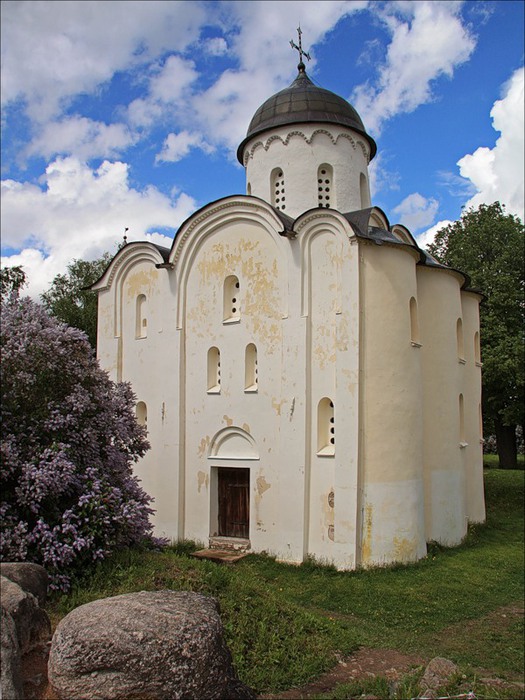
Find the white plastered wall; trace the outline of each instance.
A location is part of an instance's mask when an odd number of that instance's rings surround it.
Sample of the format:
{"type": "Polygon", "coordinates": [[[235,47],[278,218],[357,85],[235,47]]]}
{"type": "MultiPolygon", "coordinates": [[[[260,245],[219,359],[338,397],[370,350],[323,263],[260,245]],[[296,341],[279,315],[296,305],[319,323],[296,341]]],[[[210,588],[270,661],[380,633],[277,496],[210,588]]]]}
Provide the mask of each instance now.
{"type": "Polygon", "coordinates": [[[137,400],[146,403],[148,439],[153,447],[133,468],[146,492],[155,497],[153,523],[157,535],[177,540],[181,533],[178,515],[179,478],[178,469],[178,355],[175,300],[170,285],[169,271],[155,267],[164,261],[154,246],[131,244],[120,252],[108,269],[99,294],[98,359],[114,381],[130,381],[137,400]],[[140,294],[145,296],[145,316],[147,323],[143,337],[137,337],[137,298],[140,294]],[[170,353],[165,352],[166,347],[170,348],[170,353]]]}
{"type": "Polygon", "coordinates": [[[479,315],[480,296],[472,292],[462,291],[461,296],[462,304],[465,359],[466,363],[464,371],[465,423],[466,443],[465,452],[466,512],[469,522],[477,523],[485,521],[485,506],[483,480],[483,461],[481,413],[481,363],[479,353],[479,334],[480,330],[479,315]]]}
{"type": "Polygon", "coordinates": [[[363,566],[415,560],[425,555],[422,459],[423,455],[423,405],[421,387],[421,359],[419,349],[411,345],[409,300],[417,294],[415,267],[417,254],[405,248],[365,244],[360,241],[361,299],[361,447],[360,454],[362,487],[361,514],[362,537],[360,562],[363,566]]]}
{"type": "Polygon", "coordinates": [[[271,174],[277,168],[282,170],[284,182],[284,197],[277,205],[284,213],[294,218],[308,210],[319,206],[318,193],[318,168],[323,162],[333,167],[333,179],[330,189],[329,207],[342,212],[349,212],[370,206],[368,174],[369,146],[364,138],[352,130],[332,125],[320,125],[299,124],[278,128],[269,133],[257,136],[248,142],[244,150],[244,162],[246,169],[247,192],[273,204],[273,191],[271,185],[271,174]],[[365,177],[365,184],[360,185],[362,173],[365,177]]]}
{"type": "Polygon", "coordinates": [[[465,494],[465,446],[461,444],[459,409],[459,395],[464,394],[464,407],[468,405],[468,398],[465,394],[465,365],[458,355],[457,332],[457,320],[462,317],[461,291],[462,277],[456,273],[434,268],[418,266],[418,299],[423,377],[424,425],[425,526],[426,539],[449,545],[458,544],[466,534],[467,524],[465,494]]]}
{"type": "Polygon", "coordinates": [[[303,545],[303,512],[304,432],[304,398],[297,392],[301,373],[295,369],[304,365],[300,318],[290,319],[288,309],[289,241],[278,235],[282,224],[267,207],[255,201],[230,201],[226,206],[210,207],[202,219],[189,234],[180,251],[180,259],[175,269],[179,282],[179,316],[184,349],[181,377],[184,388],[181,403],[181,430],[186,436],[180,463],[185,475],[184,503],[185,537],[205,542],[216,534],[215,477],[221,466],[248,468],[250,472],[250,545],[256,551],[266,550],[290,561],[301,561],[303,545]],[[239,321],[223,322],[223,289],[225,278],[234,274],[239,280],[239,321]],[[208,393],[206,386],[206,357],[210,346],[219,347],[221,359],[221,393],[208,393]],[[256,345],[258,358],[258,390],[246,392],[244,384],[245,349],[248,344],[256,345]],[[214,447],[221,432],[229,428],[249,438],[239,439],[234,452],[215,451],[214,447]],[[295,326],[292,332],[284,329],[288,323],[295,326]],[[250,439],[253,443],[251,450],[246,449],[250,439]]]}
{"type": "Polygon", "coordinates": [[[301,251],[302,293],[302,310],[307,326],[305,385],[307,407],[305,491],[305,555],[333,563],[340,569],[354,569],[356,564],[358,444],[359,288],[357,247],[348,223],[334,212],[320,211],[307,214],[296,223],[301,251]],[[318,402],[328,397],[334,405],[335,446],[319,450],[318,429],[318,402]]]}

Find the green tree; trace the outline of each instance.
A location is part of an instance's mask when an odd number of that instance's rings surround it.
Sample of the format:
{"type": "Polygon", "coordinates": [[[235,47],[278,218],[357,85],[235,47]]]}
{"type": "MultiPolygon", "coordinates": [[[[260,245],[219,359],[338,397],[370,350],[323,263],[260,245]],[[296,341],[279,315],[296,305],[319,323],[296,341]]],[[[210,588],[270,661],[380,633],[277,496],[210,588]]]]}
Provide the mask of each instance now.
{"type": "Polygon", "coordinates": [[[477,210],[469,209],[463,213],[460,220],[440,230],[427,250],[441,262],[465,272],[471,277],[471,286],[481,290],[486,297],[480,308],[481,340],[483,367],[482,381],[483,395],[484,429],[486,434],[495,433],[500,464],[503,468],[517,468],[516,426],[524,424],[524,309],[524,226],[518,217],[508,214],[498,201],[490,205],[481,204],[477,210]]]}
{"type": "Polygon", "coordinates": [[[87,288],[101,276],[111,259],[110,253],[104,253],[101,258],[93,261],[75,260],[68,265],[66,274],[60,274],[55,277],[48,291],[44,292],[41,297],[44,306],[48,312],[58,319],[73,327],[83,330],[87,335],[92,348],[96,348],[97,328],[97,295],[87,288]]]}
{"type": "Polygon", "coordinates": [[[1,297],[2,301],[7,300],[11,294],[18,296],[21,290],[27,283],[27,278],[22,266],[14,266],[12,267],[5,267],[0,269],[0,281],[1,297]]]}

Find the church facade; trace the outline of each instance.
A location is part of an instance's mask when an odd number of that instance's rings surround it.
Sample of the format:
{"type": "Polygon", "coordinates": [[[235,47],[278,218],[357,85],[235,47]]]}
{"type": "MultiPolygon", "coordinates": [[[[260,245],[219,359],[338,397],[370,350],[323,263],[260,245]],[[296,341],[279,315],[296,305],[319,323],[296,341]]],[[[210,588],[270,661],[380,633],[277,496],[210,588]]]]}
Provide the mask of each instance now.
{"type": "Polygon", "coordinates": [[[482,462],[479,293],[471,289],[466,274],[444,267],[420,249],[406,227],[390,224],[385,214],[370,202],[368,165],[377,148],[350,103],[310,82],[301,60],[297,77],[289,87],[268,99],[256,112],[237,154],[246,171],[246,195],[235,195],[212,202],[190,216],[177,232],[170,250],[144,241],[124,245],[95,286],[99,298],[98,358],[114,380],[130,381],[137,397],[137,420],[147,426],[151,449],[136,468],[144,489],[155,498],[155,533],[174,540],[194,539],[212,547],[264,551],[293,563],[311,556],[344,569],[416,560],[424,556],[429,540],[453,546],[464,538],[469,523],[485,520],[482,462]]]}

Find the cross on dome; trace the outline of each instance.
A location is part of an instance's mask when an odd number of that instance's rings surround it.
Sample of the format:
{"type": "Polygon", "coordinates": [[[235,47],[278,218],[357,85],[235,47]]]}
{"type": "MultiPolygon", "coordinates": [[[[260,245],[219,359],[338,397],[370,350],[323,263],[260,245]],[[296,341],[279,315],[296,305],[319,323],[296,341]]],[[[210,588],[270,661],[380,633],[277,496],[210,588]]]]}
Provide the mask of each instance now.
{"type": "Polygon", "coordinates": [[[312,60],[308,52],[303,51],[302,46],[301,35],[302,37],[302,31],[299,24],[299,27],[297,28],[299,45],[297,45],[293,40],[290,40],[290,44],[292,48],[298,50],[299,54],[300,61],[298,67],[299,70],[305,70],[305,65],[303,62],[303,56],[309,60],[312,60]]]}

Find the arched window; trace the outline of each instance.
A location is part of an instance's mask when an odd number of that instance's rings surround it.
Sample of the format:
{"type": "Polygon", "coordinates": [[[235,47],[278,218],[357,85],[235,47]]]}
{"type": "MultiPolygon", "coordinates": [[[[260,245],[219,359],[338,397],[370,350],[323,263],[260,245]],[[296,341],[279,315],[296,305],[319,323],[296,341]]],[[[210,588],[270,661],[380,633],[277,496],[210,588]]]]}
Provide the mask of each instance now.
{"type": "Polygon", "coordinates": [[[285,210],[286,206],[285,183],[283,170],[279,168],[273,168],[271,175],[271,180],[270,184],[272,205],[279,210],[285,210]]]}
{"type": "Polygon", "coordinates": [[[223,322],[232,322],[240,320],[240,301],[239,297],[240,289],[239,279],[233,275],[229,275],[224,282],[223,305],[223,322]]]}
{"type": "Polygon", "coordinates": [[[318,405],[317,445],[317,455],[335,455],[335,422],[334,405],[330,398],[325,397],[321,399],[318,405]]]}
{"type": "Polygon", "coordinates": [[[477,330],[474,335],[474,352],[475,362],[479,365],[481,365],[481,357],[480,338],[479,333],[477,330]]]}
{"type": "Polygon", "coordinates": [[[457,350],[458,360],[463,363],[465,362],[464,347],[463,328],[462,319],[458,317],[456,330],[457,334],[457,350]]]}
{"type": "Polygon", "coordinates": [[[460,445],[464,447],[466,444],[465,428],[464,405],[464,399],[463,394],[459,394],[459,429],[460,445]]]}
{"type": "Polygon", "coordinates": [[[258,388],[258,371],[257,348],[252,342],[246,346],[245,357],[245,391],[250,392],[256,392],[258,388]]]}
{"type": "Polygon", "coordinates": [[[251,196],[251,183],[248,182],[247,185],[247,195],[251,196]]]}
{"type": "Polygon", "coordinates": [[[412,345],[415,346],[420,347],[420,335],[418,318],[417,301],[413,296],[409,301],[410,315],[411,341],[412,345]]]}
{"type": "Polygon", "coordinates": [[[327,164],[323,164],[319,166],[317,174],[318,196],[318,206],[329,208],[333,203],[333,169],[331,165],[327,164]]]}
{"type": "Polygon", "coordinates": [[[147,407],[145,402],[139,401],[136,405],[136,415],[137,421],[141,426],[147,427],[147,407]]]}
{"type": "Polygon", "coordinates": [[[137,296],[136,303],[136,338],[143,338],[147,337],[147,318],[146,314],[147,310],[147,302],[146,297],[143,293],[137,296]]]}
{"type": "Polygon", "coordinates": [[[220,393],[221,378],[220,361],[220,350],[214,346],[209,348],[207,356],[207,389],[208,393],[220,393]]]}
{"type": "Polygon", "coordinates": [[[360,177],[359,182],[360,192],[361,208],[365,209],[366,208],[370,207],[371,201],[370,203],[370,199],[369,188],[367,178],[364,173],[360,173],[360,177]]]}

